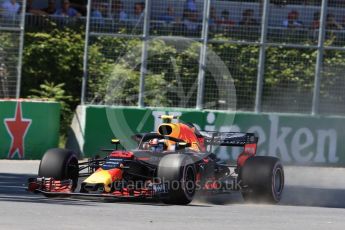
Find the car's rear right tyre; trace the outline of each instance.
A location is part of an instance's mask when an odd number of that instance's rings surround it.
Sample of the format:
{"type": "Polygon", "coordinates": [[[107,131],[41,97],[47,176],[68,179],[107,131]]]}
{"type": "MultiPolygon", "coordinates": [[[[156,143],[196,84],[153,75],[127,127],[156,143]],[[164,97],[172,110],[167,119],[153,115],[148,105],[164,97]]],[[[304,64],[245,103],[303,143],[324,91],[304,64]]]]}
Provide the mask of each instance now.
{"type": "Polygon", "coordinates": [[[283,167],[279,159],[274,157],[264,156],[256,156],[248,159],[240,170],[240,174],[241,184],[243,187],[242,194],[243,198],[246,202],[265,203],[278,203],[281,199],[284,186],[284,172],[283,167]]]}

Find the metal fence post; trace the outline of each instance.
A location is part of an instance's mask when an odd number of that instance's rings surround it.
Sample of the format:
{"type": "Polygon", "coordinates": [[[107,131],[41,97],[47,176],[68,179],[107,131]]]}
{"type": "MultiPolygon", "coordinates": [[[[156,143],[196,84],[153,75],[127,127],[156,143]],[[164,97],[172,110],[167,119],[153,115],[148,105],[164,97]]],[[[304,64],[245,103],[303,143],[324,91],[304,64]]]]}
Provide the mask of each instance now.
{"type": "Polygon", "coordinates": [[[107,15],[108,18],[113,18],[112,15],[113,0],[108,0],[108,4],[107,15]]]}
{"type": "Polygon", "coordinates": [[[83,105],[85,104],[86,94],[86,90],[88,78],[88,50],[89,40],[90,24],[91,12],[92,0],[89,0],[87,6],[86,28],[85,31],[85,42],[84,46],[83,63],[83,75],[82,84],[81,101],[81,105],[83,105]]]}
{"type": "Polygon", "coordinates": [[[23,0],[23,2],[21,10],[20,32],[19,49],[19,54],[17,66],[17,76],[16,93],[16,97],[17,99],[20,98],[21,87],[22,69],[23,50],[24,46],[24,42],[25,24],[25,16],[26,4],[26,0],[23,0]]]}
{"type": "Polygon", "coordinates": [[[203,109],[204,105],[204,93],[205,77],[207,53],[208,35],[209,27],[210,7],[211,3],[210,0],[205,0],[204,3],[203,16],[204,14],[203,21],[201,38],[203,43],[202,44],[200,51],[199,67],[198,78],[198,86],[197,97],[196,108],[199,109],[203,109]]]}
{"type": "Polygon", "coordinates": [[[145,0],[144,22],[143,29],[143,37],[142,50],[141,59],[140,76],[138,105],[139,107],[143,107],[145,106],[144,102],[145,84],[145,77],[147,73],[147,67],[148,47],[149,34],[150,26],[150,18],[151,12],[150,14],[151,6],[151,0],[145,0]]]}
{"type": "Polygon", "coordinates": [[[319,102],[320,90],[321,74],[323,62],[324,48],[324,44],[326,28],[326,21],[328,4],[328,0],[322,0],[320,19],[320,25],[318,39],[317,53],[317,57],[315,69],[314,88],[313,92],[312,111],[311,110],[312,115],[317,115],[319,112],[319,102]]]}
{"type": "Polygon", "coordinates": [[[256,89],[255,108],[255,112],[258,113],[262,111],[262,97],[263,85],[265,68],[266,50],[267,33],[268,27],[268,17],[270,0],[264,0],[262,15],[262,24],[260,42],[260,47],[258,64],[257,83],[256,89]]]}

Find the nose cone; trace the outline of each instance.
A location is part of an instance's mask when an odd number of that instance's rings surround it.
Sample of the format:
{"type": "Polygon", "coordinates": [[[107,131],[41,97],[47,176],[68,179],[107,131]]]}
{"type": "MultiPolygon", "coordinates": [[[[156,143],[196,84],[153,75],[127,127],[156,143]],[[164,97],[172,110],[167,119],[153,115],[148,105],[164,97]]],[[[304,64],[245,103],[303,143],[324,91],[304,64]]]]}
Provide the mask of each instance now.
{"type": "Polygon", "coordinates": [[[106,192],[110,192],[111,190],[111,184],[116,180],[121,179],[122,172],[121,169],[104,170],[100,169],[102,170],[97,171],[88,177],[83,183],[87,185],[91,185],[102,184],[104,185],[104,191],[106,192]]]}

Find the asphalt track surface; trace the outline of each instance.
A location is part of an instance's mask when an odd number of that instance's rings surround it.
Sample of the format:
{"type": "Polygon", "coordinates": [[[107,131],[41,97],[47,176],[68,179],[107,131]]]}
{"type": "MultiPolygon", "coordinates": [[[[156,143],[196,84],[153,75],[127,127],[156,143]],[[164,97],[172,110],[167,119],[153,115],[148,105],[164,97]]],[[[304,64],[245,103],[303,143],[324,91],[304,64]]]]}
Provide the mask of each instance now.
{"type": "Polygon", "coordinates": [[[95,200],[65,199],[49,199],[39,195],[31,194],[25,191],[25,185],[27,178],[34,176],[37,172],[39,161],[13,161],[1,160],[0,165],[0,229],[114,229],[196,229],[294,229],[345,229],[345,169],[339,168],[297,167],[285,167],[286,185],[282,201],[278,205],[250,204],[244,204],[242,198],[238,193],[211,199],[199,199],[187,206],[175,206],[154,202],[114,202],[95,200]]]}

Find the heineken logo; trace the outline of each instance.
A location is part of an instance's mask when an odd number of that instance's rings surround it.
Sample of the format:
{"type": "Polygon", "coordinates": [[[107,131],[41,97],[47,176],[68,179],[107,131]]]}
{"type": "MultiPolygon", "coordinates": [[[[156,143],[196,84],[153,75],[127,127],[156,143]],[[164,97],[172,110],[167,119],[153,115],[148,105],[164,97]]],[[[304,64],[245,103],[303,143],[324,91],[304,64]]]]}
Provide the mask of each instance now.
{"type": "Polygon", "coordinates": [[[4,119],[4,123],[8,133],[11,138],[11,144],[8,153],[8,158],[13,159],[17,153],[19,159],[23,159],[25,156],[25,139],[27,132],[29,129],[32,122],[32,119],[23,118],[22,108],[21,106],[21,102],[17,102],[15,113],[13,118],[8,118],[4,119]]]}
{"type": "MultiPolygon", "coordinates": [[[[258,149],[257,153],[260,155],[268,155],[278,157],[284,162],[289,163],[332,163],[336,164],[342,161],[338,148],[339,136],[338,131],[335,127],[318,125],[321,121],[311,117],[306,119],[304,118],[299,118],[300,120],[309,121],[309,125],[305,124],[294,117],[289,118],[288,122],[280,116],[272,114],[268,115],[260,115],[262,120],[252,117],[243,123],[225,125],[223,124],[219,126],[215,125],[217,120],[215,113],[210,112],[201,120],[189,116],[190,121],[196,120],[195,126],[202,130],[210,131],[231,132],[250,132],[255,133],[259,136],[258,149]]],[[[225,160],[236,159],[243,149],[239,148],[234,148],[230,149],[226,147],[220,147],[217,156],[225,160]]],[[[183,114],[181,111],[174,112],[156,111],[151,111],[154,118],[154,130],[156,130],[161,123],[160,115],[166,114],[178,116],[188,115],[188,113],[183,114]]],[[[255,149],[246,149],[245,151],[255,152],[255,149]]],[[[327,122],[325,120],[321,122],[327,122]]]]}

